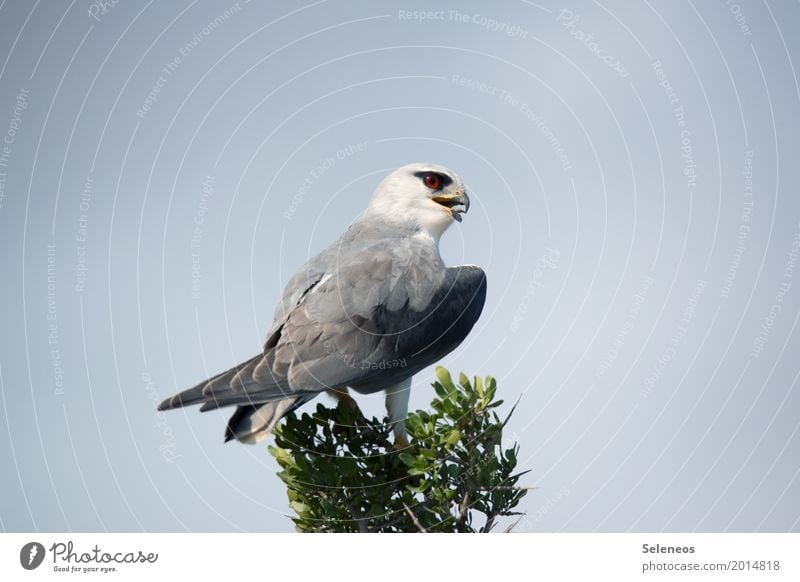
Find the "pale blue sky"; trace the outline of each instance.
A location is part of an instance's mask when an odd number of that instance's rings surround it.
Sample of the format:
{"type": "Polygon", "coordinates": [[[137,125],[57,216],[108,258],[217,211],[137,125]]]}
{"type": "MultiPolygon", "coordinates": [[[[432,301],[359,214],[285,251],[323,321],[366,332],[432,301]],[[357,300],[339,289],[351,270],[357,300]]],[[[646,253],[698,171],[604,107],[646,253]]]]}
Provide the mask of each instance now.
{"type": "MultiPolygon", "coordinates": [[[[8,531],[291,531],[284,491],[267,448],[222,444],[225,415],[189,410],[156,415],[156,401],[257,353],[283,285],[301,263],[336,237],[363,208],[382,175],[410,161],[432,161],[457,170],[473,193],[470,213],[442,241],[446,262],[481,264],[489,275],[486,311],[465,344],[441,362],[455,372],[496,376],[506,401],[521,400],[506,437],[519,442],[528,485],[520,531],[797,531],[800,517],[798,352],[800,212],[797,166],[800,91],[796,75],[800,7],[795,3],[638,3],[320,2],[308,3],[121,2],[104,10],[92,3],[32,3],[10,0],[0,8],[0,234],[5,276],[1,278],[0,415],[0,529],[8,531]]],[[[416,376],[411,407],[425,407],[431,398],[432,368],[416,376]]],[[[381,412],[380,396],[361,398],[367,412],[381,412]]]]}

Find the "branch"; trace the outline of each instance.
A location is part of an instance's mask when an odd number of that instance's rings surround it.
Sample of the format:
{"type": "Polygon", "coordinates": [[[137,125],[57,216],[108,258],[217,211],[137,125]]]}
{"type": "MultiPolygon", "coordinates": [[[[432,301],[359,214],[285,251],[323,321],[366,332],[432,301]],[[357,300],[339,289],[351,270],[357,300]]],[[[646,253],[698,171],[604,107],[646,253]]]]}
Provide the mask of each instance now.
{"type": "Polygon", "coordinates": [[[456,521],[456,528],[458,532],[464,532],[466,528],[465,527],[467,515],[469,508],[469,502],[470,492],[471,491],[467,490],[459,506],[459,515],[456,521]]]}
{"type": "Polygon", "coordinates": [[[427,533],[427,530],[421,524],[416,516],[405,502],[403,502],[403,506],[405,510],[411,519],[414,524],[418,529],[422,533],[427,533]]]}
{"type": "Polygon", "coordinates": [[[509,533],[517,526],[524,516],[526,514],[521,514],[519,518],[512,524],[505,529],[503,533],[509,533]]]}
{"type": "Polygon", "coordinates": [[[412,532],[468,532],[501,529],[500,521],[519,513],[512,511],[531,487],[522,487],[518,479],[528,471],[516,473],[518,446],[502,447],[502,434],[509,417],[500,418],[495,410],[503,401],[495,400],[495,380],[470,382],[463,374],[456,385],[446,370],[437,367],[436,396],[431,403],[431,410],[409,413],[406,424],[413,446],[400,452],[391,443],[392,424],[389,419],[368,418],[341,403],[334,409],[319,404],[314,412],[298,415],[292,412],[275,429],[275,445],[269,449],[280,466],[279,476],[286,486],[290,504],[297,515],[293,518],[299,531],[412,532]]]}
{"type": "Polygon", "coordinates": [[[497,513],[493,513],[486,517],[488,518],[487,519],[485,526],[484,524],[483,532],[486,533],[490,532],[494,525],[494,521],[497,516],[497,513]]]}

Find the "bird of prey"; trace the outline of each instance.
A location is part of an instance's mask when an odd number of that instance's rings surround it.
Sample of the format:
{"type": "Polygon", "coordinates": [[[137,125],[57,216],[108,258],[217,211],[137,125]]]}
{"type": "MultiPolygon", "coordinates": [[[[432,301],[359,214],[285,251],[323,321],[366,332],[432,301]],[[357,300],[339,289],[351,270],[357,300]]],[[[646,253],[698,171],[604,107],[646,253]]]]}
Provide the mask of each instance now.
{"type": "Polygon", "coordinates": [[[354,407],[348,388],[365,395],[385,390],[387,411],[398,448],[407,444],[405,425],[412,376],[454,350],[467,336],[483,310],[486,291],[486,274],[477,265],[445,266],[439,251],[439,238],[454,221],[460,222],[470,203],[465,187],[455,173],[439,165],[416,163],[401,167],[382,179],[366,209],[334,243],[306,263],[288,282],[260,353],[249,360],[161,402],[159,411],[201,403],[201,412],[236,405],[225,432],[225,439],[254,444],[267,436],[281,418],[325,391],[354,407]]]}

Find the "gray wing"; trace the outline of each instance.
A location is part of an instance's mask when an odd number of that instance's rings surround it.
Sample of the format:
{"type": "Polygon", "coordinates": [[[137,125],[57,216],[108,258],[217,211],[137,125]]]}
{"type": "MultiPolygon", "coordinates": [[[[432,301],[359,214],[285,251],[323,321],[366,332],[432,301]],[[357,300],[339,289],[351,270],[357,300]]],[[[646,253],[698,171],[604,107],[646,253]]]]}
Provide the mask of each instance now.
{"type": "MultiPolygon", "coordinates": [[[[391,286],[386,272],[392,265],[371,261],[364,266],[338,272],[312,290],[291,313],[268,344],[265,359],[276,377],[285,378],[291,393],[313,393],[348,386],[364,392],[378,391],[409,377],[448,354],[464,340],[479,317],[485,301],[486,277],[480,268],[472,266],[455,267],[444,270],[435,286],[430,289],[425,304],[414,304],[413,297],[421,295],[413,273],[405,273],[391,286]]],[[[258,401],[269,394],[245,388],[243,393],[230,395],[224,404],[258,401]]]]}
{"type": "Polygon", "coordinates": [[[325,276],[343,268],[363,262],[365,255],[380,255],[380,249],[385,246],[385,232],[367,225],[357,223],[350,226],[341,237],[308,261],[291,277],[274,312],[273,321],[266,336],[268,344],[273,334],[284,324],[289,316],[308,292],[316,286],[325,276]]]}
{"type": "Polygon", "coordinates": [[[373,318],[383,331],[384,339],[380,349],[369,363],[371,370],[360,379],[354,379],[347,384],[358,391],[367,392],[388,387],[411,376],[422,369],[440,360],[460,345],[470,332],[482,312],[486,295],[486,275],[478,266],[465,265],[447,268],[441,282],[435,290],[426,306],[420,310],[409,305],[395,310],[381,304],[376,310],[373,318]],[[385,369],[381,369],[380,363],[386,363],[385,369]]]}
{"type": "MultiPolygon", "coordinates": [[[[237,402],[245,402],[247,394],[261,394],[261,402],[276,400],[289,396],[290,389],[285,379],[274,375],[271,370],[272,356],[266,346],[263,353],[256,356],[173,396],[162,401],[158,406],[158,410],[166,410],[194,404],[203,403],[202,412],[237,402]]],[[[273,320],[267,335],[267,343],[284,324],[294,308],[303,298],[322,278],[332,265],[338,249],[349,234],[349,229],[342,237],[320,253],[309,260],[293,275],[285,286],[283,294],[274,311],[273,320]]],[[[250,404],[259,402],[250,398],[250,404]]]]}
{"type": "Polygon", "coordinates": [[[325,390],[349,386],[362,391],[377,391],[406,378],[443,357],[461,343],[479,317],[485,300],[486,276],[480,268],[472,266],[445,268],[434,249],[418,245],[407,238],[363,244],[357,249],[334,248],[334,254],[325,258],[329,274],[320,268],[310,277],[303,268],[288,286],[262,355],[211,380],[174,397],[173,406],[204,402],[203,410],[238,404],[251,405],[318,393],[325,390]],[[298,284],[298,276],[310,284],[298,284]]]}

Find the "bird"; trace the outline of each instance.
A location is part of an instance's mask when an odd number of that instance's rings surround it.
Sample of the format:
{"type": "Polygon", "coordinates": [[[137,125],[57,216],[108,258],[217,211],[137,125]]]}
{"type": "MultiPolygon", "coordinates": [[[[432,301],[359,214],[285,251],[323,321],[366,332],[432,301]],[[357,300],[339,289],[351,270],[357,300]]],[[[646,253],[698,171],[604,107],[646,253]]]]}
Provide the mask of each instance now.
{"type": "Polygon", "coordinates": [[[414,162],[394,170],[379,183],[367,206],[338,239],[308,261],[288,281],[259,354],[159,403],[158,411],[200,404],[203,411],[236,406],[225,430],[225,442],[234,440],[251,445],[267,438],[281,418],[325,392],[344,404],[358,409],[349,389],[361,395],[385,391],[385,404],[396,447],[406,447],[409,441],[403,420],[407,417],[412,376],[446,356],[463,342],[479,318],[486,300],[487,279],[484,270],[475,265],[446,266],[438,250],[441,236],[455,222],[460,222],[471,206],[467,190],[457,174],[441,165],[414,162]]]}

